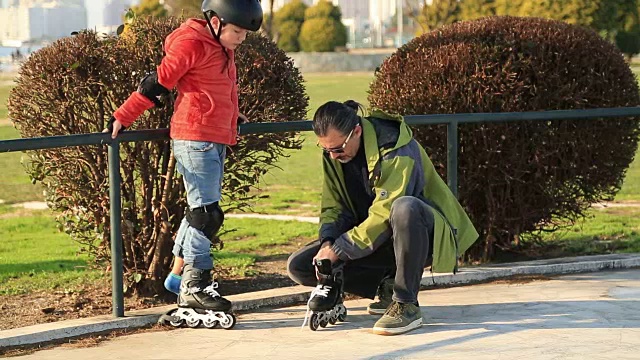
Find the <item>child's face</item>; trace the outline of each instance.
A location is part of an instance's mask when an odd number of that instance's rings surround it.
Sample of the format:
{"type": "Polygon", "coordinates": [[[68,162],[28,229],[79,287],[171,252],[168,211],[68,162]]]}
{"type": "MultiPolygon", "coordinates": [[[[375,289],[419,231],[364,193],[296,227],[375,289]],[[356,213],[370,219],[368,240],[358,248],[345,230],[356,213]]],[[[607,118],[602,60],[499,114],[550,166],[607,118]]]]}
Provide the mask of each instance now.
{"type": "Polygon", "coordinates": [[[221,30],[220,43],[226,48],[230,50],[235,50],[245,39],[247,35],[248,31],[233,24],[225,24],[221,30]]]}

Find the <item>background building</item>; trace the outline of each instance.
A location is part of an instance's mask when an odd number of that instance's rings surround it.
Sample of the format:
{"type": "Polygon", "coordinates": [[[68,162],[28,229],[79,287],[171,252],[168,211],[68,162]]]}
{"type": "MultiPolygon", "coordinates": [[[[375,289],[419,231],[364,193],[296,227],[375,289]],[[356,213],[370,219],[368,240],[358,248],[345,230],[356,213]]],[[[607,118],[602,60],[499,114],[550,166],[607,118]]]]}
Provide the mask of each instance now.
{"type": "Polygon", "coordinates": [[[82,0],[51,1],[35,0],[10,0],[2,5],[7,5],[0,9],[0,43],[4,46],[19,46],[25,43],[31,43],[36,44],[55,40],[69,35],[74,31],[87,28],[87,14],[82,0]]]}

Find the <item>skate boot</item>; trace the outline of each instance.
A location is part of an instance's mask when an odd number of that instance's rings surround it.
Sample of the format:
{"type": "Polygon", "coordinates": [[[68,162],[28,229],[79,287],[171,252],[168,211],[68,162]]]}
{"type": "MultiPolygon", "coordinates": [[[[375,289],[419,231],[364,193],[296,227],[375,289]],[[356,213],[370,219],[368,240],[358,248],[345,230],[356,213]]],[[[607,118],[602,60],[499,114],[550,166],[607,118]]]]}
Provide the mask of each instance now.
{"type": "Polygon", "coordinates": [[[302,327],[304,327],[308,319],[309,312],[312,312],[309,322],[310,329],[314,331],[321,327],[326,327],[329,323],[334,324],[338,321],[346,321],[347,310],[343,303],[343,273],[341,269],[332,269],[331,261],[327,259],[319,259],[315,261],[316,271],[319,279],[318,284],[312,292],[307,305],[308,307],[302,327]]]}
{"type": "Polygon", "coordinates": [[[187,263],[184,268],[182,278],[181,288],[178,297],[178,309],[172,310],[164,316],[160,318],[160,322],[169,324],[175,327],[179,327],[185,324],[191,328],[198,327],[201,323],[208,328],[214,328],[219,324],[222,328],[227,329],[233,328],[236,322],[235,316],[230,312],[231,306],[231,302],[221,296],[216,290],[218,287],[218,282],[212,282],[210,271],[206,270],[197,269],[187,263]]]}

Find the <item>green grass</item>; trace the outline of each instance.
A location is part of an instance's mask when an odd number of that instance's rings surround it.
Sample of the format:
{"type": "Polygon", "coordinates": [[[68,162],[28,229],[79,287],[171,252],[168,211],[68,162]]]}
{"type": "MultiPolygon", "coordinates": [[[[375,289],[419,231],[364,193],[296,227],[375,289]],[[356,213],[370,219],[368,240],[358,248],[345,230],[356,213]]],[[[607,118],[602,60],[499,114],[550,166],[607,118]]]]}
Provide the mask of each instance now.
{"type": "Polygon", "coordinates": [[[620,191],[615,198],[616,201],[640,201],[640,148],[636,153],[634,160],[628,169],[624,180],[623,185],[620,191]]]}
{"type": "MultiPolygon", "coordinates": [[[[16,203],[32,201],[43,201],[43,187],[39,184],[33,185],[21,162],[29,159],[26,153],[18,152],[0,154],[0,169],[2,169],[2,176],[0,176],[0,199],[7,203],[16,203]]],[[[18,131],[11,126],[0,126],[0,140],[20,138],[18,131]]]]}
{"type": "MultiPolygon", "coordinates": [[[[288,151],[289,158],[284,158],[277,163],[278,168],[273,169],[266,174],[260,185],[260,189],[254,192],[262,197],[252,205],[252,211],[267,214],[291,214],[307,216],[318,216],[320,209],[320,201],[322,181],[321,162],[321,152],[316,145],[316,138],[313,132],[304,132],[300,135],[305,139],[301,150],[288,151]]],[[[338,101],[355,100],[367,107],[367,94],[370,83],[373,79],[373,73],[350,73],[337,75],[317,74],[305,74],[306,89],[310,99],[309,111],[306,118],[311,119],[317,108],[328,101],[338,101]]]]}
{"type": "Polygon", "coordinates": [[[251,266],[261,257],[266,256],[289,254],[289,250],[283,250],[283,246],[295,245],[301,247],[316,237],[318,229],[316,224],[302,222],[255,219],[248,219],[226,218],[225,223],[225,230],[232,231],[220,237],[224,242],[223,249],[214,253],[216,265],[231,269],[234,275],[244,276],[252,274],[251,266]]]}
{"type": "MultiPolygon", "coordinates": [[[[26,292],[44,289],[66,289],[109,276],[98,271],[86,270],[87,258],[76,254],[78,245],[65,234],[57,232],[53,216],[47,211],[29,212],[21,218],[11,217],[17,210],[5,205],[0,206],[0,295],[26,292]]],[[[319,211],[322,176],[321,171],[321,152],[315,145],[315,136],[311,131],[300,134],[305,140],[301,150],[289,152],[290,157],[282,159],[277,165],[282,169],[273,169],[266,175],[255,193],[263,197],[254,204],[254,211],[263,213],[317,216],[319,211]]],[[[224,228],[236,230],[223,236],[225,248],[215,253],[217,266],[229,268],[237,275],[252,275],[252,265],[263,257],[286,254],[316,237],[318,225],[307,223],[227,218],[224,228]]],[[[613,208],[605,210],[593,210],[591,217],[572,228],[546,237],[549,247],[556,249],[554,255],[561,256],[613,252],[640,252],[640,208],[613,208]]],[[[308,120],[319,106],[329,100],[343,101],[353,99],[366,105],[367,90],[373,74],[357,74],[346,75],[306,74],[307,90],[311,99],[308,120]]],[[[23,153],[0,154],[0,167],[4,170],[0,180],[0,199],[10,203],[42,199],[42,188],[31,184],[20,163],[23,153]]],[[[628,171],[623,187],[616,199],[621,201],[640,200],[640,167],[637,158],[628,171]]],[[[0,139],[18,138],[18,132],[10,126],[0,126],[0,139]]],[[[3,108],[2,87],[0,86],[0,115],[3,108]]]]}
{"type": "Polygon", "coordinates": [[[58,232],[52,214],[48,211],[35,211],[25,216],[11,216],[16,211],[6,206],[0,206],[0,281],[3,285],[0,289],[0,295],[22,293],[29,292],[36,289],[67,289],[92,280],[102,277],[101,272],[95,270],[87,271],[88,257],[84,254],[78,254],[78,245],[69,238],[67,234],[58,232]]]}
{"type": "MultiPolygon", "coordinates": [[[[108,275],[100,271],[88,269],[88,255],[78,253],[78,244],[69,238],[67,234],[56,231],[56,224],[49,211],[35,211],[26,216],[10,216],[15,210],[5,205],[0,205],[0,283],[4,284],[0,290],[0,295],[27,293],[38,290],[53,290],[72,291],[80,285],[103,279],[108,275]]],[[[225,230],[234,230],[222,236],[225,245],[223,250],[214,252],[216,265],[229,269],[233,275],[243,276],[252,275],[251,265],[264,256],[289,254],[289,250],[283,250],[283,246],[301,246],[313,239],[317,233],[317,225],[303,222],[254,219],[240,219],[228,218],[225,222],[225,230]]]]}
{"type": "Polygon", "coordinates": [[[0,120],[7,118],[7,108],[6,104],[9,97],[10,92],[14,85],[9,83],[13,80],[13,75],[4,75],[0,72],[0,120]]]}
{"type": "Polygon", "coordinates": [[[354,100],[364,105],[368,104],[367,99],[369,86],[373,78],[373,73],[350,73],[330,75],[328,74],[316,73],[318,74],[305,74],[306,90],[310,98],[309,109],[307,117],[310,121],[318,107],[328,101],[338,101],[343,102],[347,100],[354,100]]]}
{"type": "Polygon", "coordinates": [[[546,246],[542,250],[546,254],[540,254],[544,257],[575,256],[595,254],[640,252],[640,207],[611,207],[604,209],[593,209],[588,213],[588,217],[568,229],[555,232],[544,236],[546,246]]]}

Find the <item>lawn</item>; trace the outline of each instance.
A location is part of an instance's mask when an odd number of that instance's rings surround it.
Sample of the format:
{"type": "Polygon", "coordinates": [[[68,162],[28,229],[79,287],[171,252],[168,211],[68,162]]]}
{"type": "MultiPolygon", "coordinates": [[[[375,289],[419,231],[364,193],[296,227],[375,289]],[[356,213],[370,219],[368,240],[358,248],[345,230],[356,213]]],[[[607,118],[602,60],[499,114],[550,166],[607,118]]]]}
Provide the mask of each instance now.
{"type": "MultiPolygon", "coordinates": [[[[91,263],[87,255],[78,251],[78,244],[69,239],[68,235],[57,231],[56,224],[50,211],[32,211],[16,214],[15,210],[5,205],[0,205],[0,284],[0,295],[27,293],[34,290],[46,290],[67,291],[89,282],[110,276],[103,271],[90,268],[91,263]]],[[[229,269],[232,274],[242,276],[251,275],[251,265],[262,256],[282,255],[280,246],[294,243],[301,246],[311,240],[317,232],[317,225],[303,222],[228,218],[225,222],[225,229],[234,230],[223,237],[225,244],[224,249],[215,253],[216,265],[229,269]]]]}
{"type": "Polygon", "coordinates": [[[0,295],[28,292],[33,289],[65,289],[73,287],[101,276],[101,272],[96,270],[88,270],[88,255],[78,253],[78,245],[69,239],[68,235],[57,231],[56,224],[50,211],[40,211],[18,212],[6,205],[0,205],[0,281],[3,285],[0,289],[0,295]]]}
{"type": "MultiPolygon", "coordinates": [[[[288,157],[278,162],[278,168],[274,169],[267,174],[260,185],[260,189],[253,193],[261,196],[260,200],[253,203],[252,211],[268,214],[292,214],[306,216],[317,216],[319,212],[321,188],[322,184],[321,163],[321,153],[315,144],[315,135],[311,132],[303,132],[301,135],[304,141],[301,151],[287,151],[288,157]]],[[[328,101],[339,101],[354,100],[366,106],[367,102],[367,93],[370,83],[373,79],[373,75],[369,73],[350,73],[341,75],[310,74],[304,75],[307,83],[306,89],[310,98],[310,104],[307,118],[311,120],[318,107],[328,101]]]]}
{"type": "MultiPolygon", "coordinates": [[[[32,184],[29,177],[26,173],[22,161],[28,162],[28,156],[24,153],[18,152],[0,154],[0,168],[4,172],[0,178],[0,199],[6,203],[11,204],[32,201],[43,201],[43,187],[39,184],[32,184]]],[[[0,126],[0,140],[20,138],[18,131],[9,125],[0,126]]]]}
{"type": "Polygon", "coordinates": [[[12,82],[14,75],[5,74],[0,72],[0,120],[7,119],[7,109],[6,104],[9,97],[9,94],[12,87],[12,82]]]}
{"type": "MultiPolygon", "coordinates": [[[[0,294],[18,293],[37,288],[63,288],[106,276],[97,270],[86,271],[87,256],[77,254],[77,245],[64,234],[58,233],[51,213],[47,211],[25,212],[20,219],[14,216],[16,209],[0,204],[0,282],[4,283],[0,294]]],[[[263,213],[317,216],[319,211],[321,183],[321,152],[315,145],[315,135],[309,131],[301,134],[305,140],[301,151],[289,151],[289,157],[282,159],[277,165],[281,168],[270,170],[254,193],[261,198],[253,204],[253,211],[263,213]]],[[[251,265],[261,257],[282,254],[281,247],[290,244],[302,245],[316,235],[317,225],[308,223],[227,218],[224,228],[236,230],[224,236],[225,248],[215,253],[218,265],[233,269],[237,275],[248,275],[252,273],[251,265]]],[[[640,208],[612,208],[605,210],[593,210],[589,218],[570,229],[547,237],[547,241],[563,249],[563,254],[578,254],[640,251],[640,208]]],[[[317,74],[305,75],[310,100],[309,120],[319,105],[330,100],[344,101],[352,98],[366,105],[367,89],[374,75],[361,73],[335,75],[317,74]]],[[[23,201],[42,200],[42,188],[31,184],[20,163],[22,153],[0,154],[0,165],[4,172],[0,180],[0,198],[9,204],[23,201]]],[[[616,196],[616,201],[640,201],[640,166],[636,160],[629,170],[621,192],[616,196]]],[[[17,138],[18,134],[11,126],[0,123],[0,139],[17,138]]]]}
{"type": "MultiPolygon", "coordinates": [[[[42,201],[42,188],[31,184],[20,162],[25,155],[21,153],[0,154],[0,165],[5,171],[0,181],[0,199],[5,200],[5,205],[0,205],[0,282],[4,284],[0,294],[23,293],[33,289],[57,289],[75,286],[107,275],[95,270],[86,271],[87,259],[86,255],[77,255],[78,244],[69,239],[66,234],[57,232],[53,216],[49,211],[23,212],[21,219],[11,216],[17,211],[7,204],[29,201],[42,201]],[[17,242],[22,246],[19,253],[14,252],[13,246],[17,242]],[[56,249],[51,251],[41,249],[56,249]]],[[[282,160],[278,165],[282,169],[275,169],[266,176],[257,194],[264,196],[256,205],[256,210],[271,213],[283,213],[290,207],[292,213],[316,216],[318,211],[321,180],[320,169],[321,153],[315,145],[312,133],[302,133],[306,140],[301,151],[290,151],[291,157],[282,160]]],[[[228,218],[225,222],[225,229],[234,231],[224,236],[225,248],[215,253],[217,265],[232,269],[236,275],[251,275],[251,265],[260,257],[281,254],[280,246],[293,243],[302,246],[317,235],[317,225],[292,221],[234,219],[228,218]]],[[[311,98],[310,115],[321,104],[330,100],[344,101],[350,99],[366,103],[366,90],[373,74],[352,74],[343,76],[307,75],[307,90],[311,98]],[[334,91],[337,86],[341,91],[334,91]]],[[[0,140],[18,138],[18,132],[10,125],[0,125],[0,140]]]]}

